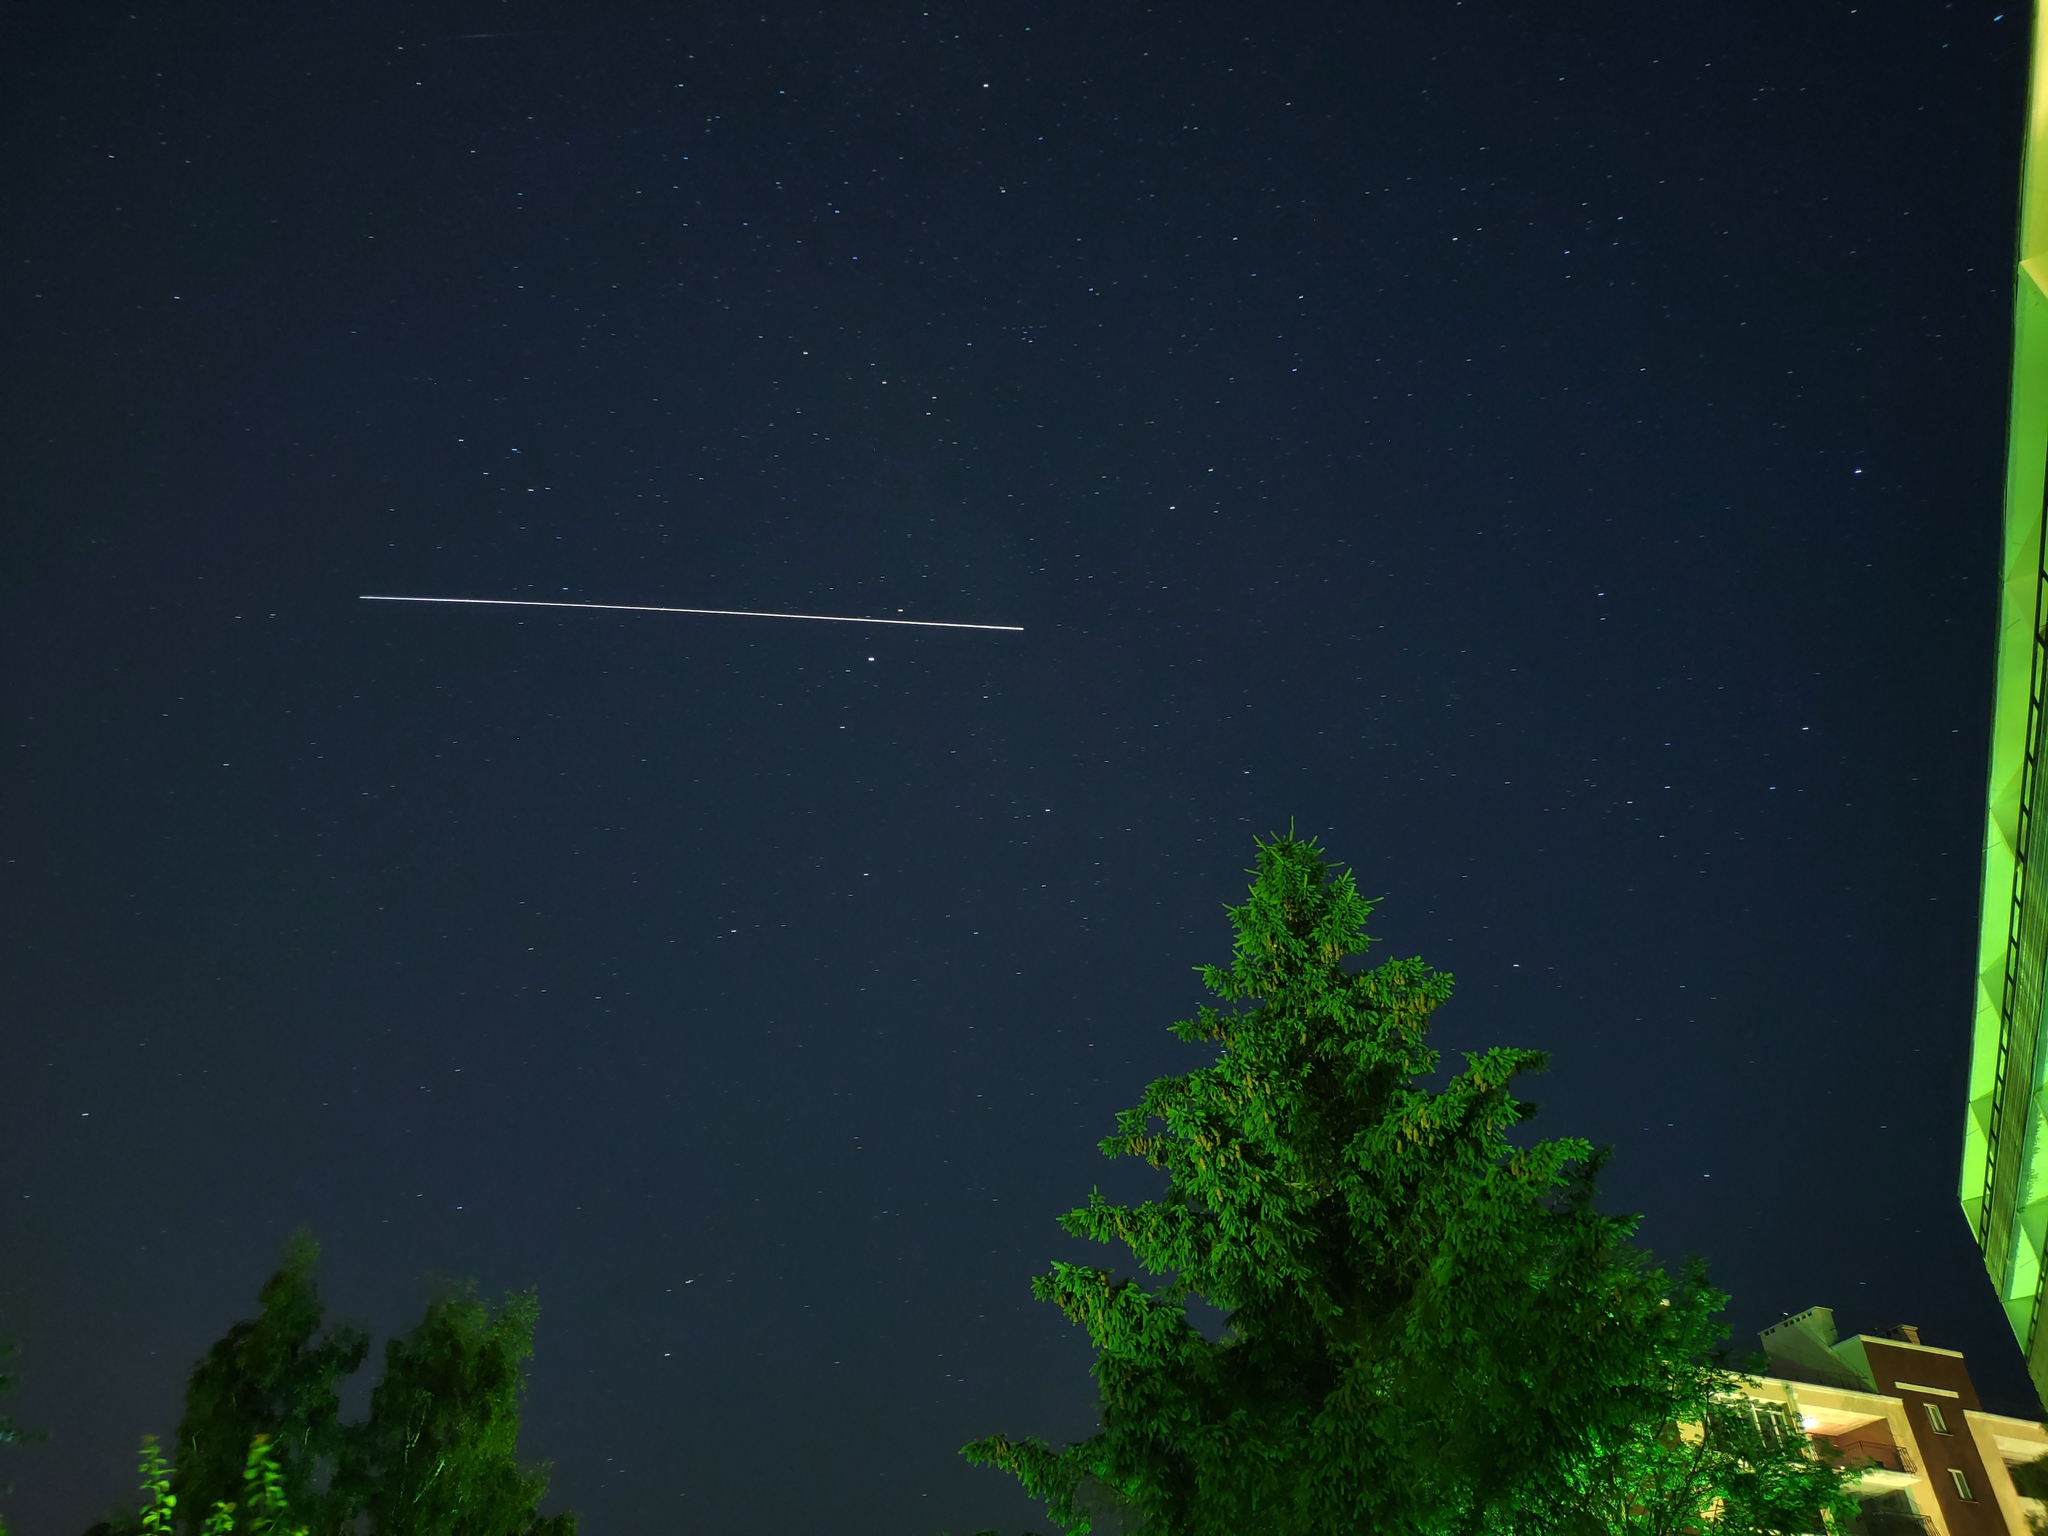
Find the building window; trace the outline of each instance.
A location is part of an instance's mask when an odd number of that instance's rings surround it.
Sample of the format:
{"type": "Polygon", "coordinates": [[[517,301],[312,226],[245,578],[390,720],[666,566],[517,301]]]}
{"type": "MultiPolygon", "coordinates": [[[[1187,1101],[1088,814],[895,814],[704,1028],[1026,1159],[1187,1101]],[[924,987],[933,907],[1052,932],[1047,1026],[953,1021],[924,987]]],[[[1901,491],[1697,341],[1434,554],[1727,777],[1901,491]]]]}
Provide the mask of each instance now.
{"type": "Polygon", "coordinates": [[[1954,1485],[1958,1498],[1965,1501],[1974,1501],[1974,1494],[1965,1473],[1960,1469],[1952,1469],[1948,1471],[1954,1485]]]}
{"type": "Polygon", "coordinates": [[[1925,1406],[1927,1418],[1934,1433],[1944,1435],[1950,1434],[1941,1405],[1929,1401],[1925,1406]]]}
{"type": "Polygon", "coordinates": [[[1731,1421],[1728,1427],[1745,1424],[1768,1450],[1776,1451],[1786,1443],[1803,1444],[1807,1437],[1785,1405],[1743,1398],[1725,1405],[1731,1421]]]}

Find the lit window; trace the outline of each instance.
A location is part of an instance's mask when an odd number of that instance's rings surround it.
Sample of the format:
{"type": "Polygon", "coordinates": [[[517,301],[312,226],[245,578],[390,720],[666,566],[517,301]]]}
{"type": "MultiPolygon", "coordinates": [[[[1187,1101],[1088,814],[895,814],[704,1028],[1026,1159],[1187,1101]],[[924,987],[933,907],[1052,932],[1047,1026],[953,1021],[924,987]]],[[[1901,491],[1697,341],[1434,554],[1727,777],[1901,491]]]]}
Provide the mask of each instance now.
{"type": "Polygon", "coordinates": [[[1950,1433],[1944,1414],[1939,1404],[1930,1402],[1925,1405],[1928,1421],[1934,1433],[1945,1435],[1950,1433]]]}
{"type": "Polygon", "coordinates": [[[1974,1495],[1964,1472],[1960,1469],[1952,1469],[1948,1471],[1954,1485],[1958,1498],[1965,1501],[1974,1501],[1974,1495]]]}

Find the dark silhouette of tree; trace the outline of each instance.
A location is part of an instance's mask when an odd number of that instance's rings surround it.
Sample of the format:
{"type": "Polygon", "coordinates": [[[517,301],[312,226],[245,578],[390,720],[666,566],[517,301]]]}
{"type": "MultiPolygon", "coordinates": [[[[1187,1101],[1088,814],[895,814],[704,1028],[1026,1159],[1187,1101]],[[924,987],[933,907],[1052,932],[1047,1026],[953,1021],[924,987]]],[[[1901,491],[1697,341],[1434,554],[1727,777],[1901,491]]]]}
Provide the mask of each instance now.
{"type": "MultiPolygon", "coordinates": [[[[15,1447],[39,1441],[42,1437],[40,1432],[24,1426],[10,1416],[0,1414],[0,1448],[15,1447]]],[[[10,1368],[13,1359],[17,1353],[17,1346],[10,1340],[0,1339],[0,1398],[14,1391],[18,1379],[10,1368]]],[[[11,1492],[11,1484],[0,1480],[0,1494],[11,1492]]],[[[0,1536],[8,1536],[4,1520],[0,1519],[0,1536]]]]}
{"type": "Polygon", "coordinates": [[[320,1249],[308,1233],[300,1231],[287,1241],[283,1265],[261,1288],[258,1317],[233,1325],[198,1364],[188,1382],[184,1416],[177,1433],[172,1481],[181,1529],[196,1536],[214,1505],[242,1497],[248,1453],[256,1436],[264,1436],[277,1465],[286,1502],[318,1536],[329,1536],[347,1523],[349,1512],[329,1487],[344,1449],[337,1384],[362,1366],[370,1341],[360,1330],[343,1326],[322,1334],[323,1311],[314,1277],[320,1249]]]}
{"type": "Polygon", "coordinates": [[[532,1292],[512,1295],[495,1312],[466,1291],[436,1300],[410,1335],[387,1346],[384,1377],[373,1393],[369,1420],[356,1432],[340,1486],[366,1515],[375,1536],[573,1536],[576,1522],[573,1512],[543,1520],[536,1509],[547,1488],[546,1468],[522,1466],[516,1458],[524,1361],[530,1357],[538,1307],[532,1292]]]}
{"type": "Polygon", "coordinates": [[[515,1294],[494,1310],[466,1288],[437,1297],[412,1333],[386,1346],[384,1373],[362,1424],[340,1423],[338,1383],[363,1365],[369,1340],[353,1327],[326,1330],[314,1277],[318,1247],[303,1231],[289,1240],[283,1265],[263,1286],[258,1317],[235,1324],[198,1364],[189,1381],[175,1464],[166,1463],[153,1439],[143,1441],[141,1509],[120,1511],[86,1533],[91,1536],[225,1536],[575,1536],[574,1513],[542,1518],[536,1508],[547,1487],[546,1468],[522,1465],[516,1458],[525,1362],[530,1356],[539,1307],[533,1293],[515,1294]]]}

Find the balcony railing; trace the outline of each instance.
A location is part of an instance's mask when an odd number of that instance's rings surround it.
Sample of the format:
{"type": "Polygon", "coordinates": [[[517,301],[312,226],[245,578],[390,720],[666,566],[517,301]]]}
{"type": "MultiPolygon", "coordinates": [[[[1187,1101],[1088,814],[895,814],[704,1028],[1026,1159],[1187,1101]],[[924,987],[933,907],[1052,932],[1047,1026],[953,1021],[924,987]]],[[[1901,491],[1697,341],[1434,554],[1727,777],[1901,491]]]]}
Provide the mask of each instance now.
{"type": "Polygon", "coordinates": [[[1832,1442],[1841,1456],[1844,1467],[1850,1469],[1871,1466],[1915,1476],[1919,1470],[1907,1453],[1893,1443],[1873,1440],[1837,1440],[1832,1442]]]}

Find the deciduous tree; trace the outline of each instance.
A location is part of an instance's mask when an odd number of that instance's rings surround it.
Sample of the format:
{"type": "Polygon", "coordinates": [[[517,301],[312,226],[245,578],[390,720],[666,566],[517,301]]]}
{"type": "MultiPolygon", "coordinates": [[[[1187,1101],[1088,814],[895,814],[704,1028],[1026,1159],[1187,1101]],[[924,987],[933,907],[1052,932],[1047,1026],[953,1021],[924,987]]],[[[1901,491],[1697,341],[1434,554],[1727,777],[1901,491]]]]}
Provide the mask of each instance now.
{"type": "Polygon", "coordinates": [[[343,1326],[322,1333],[323,1312],[314,1275],[320,1249],[303,1230],[287,1241],[283,1264],[261,1288],[258,1317],[234,1324],[197,1365],[188,1382],[184,1415],[177,1436],[172,1488],[178,1499],[178,1523],[189,1536],[196,1536],[214,1505],[241,1498],[251,1442],[263,1435],[281,1475],[283,1498],[312,1530],[325,1536],[346,1525],[349,1513],[329,1486],[344,1449],[337,1384],[363,1365],[370,1341],[360,1330],[343,1326]]]}
{"type": "Polygon", "coordinates": [[[184,1419],[179,1423],[172,1491],[178,1495],[178,1527],[197,1535],[214,1504],[239,1499],[251,1442],[262,1435],[283,1476],[284,1499],[321,1536],[339,1530],[348,1515],[327,1487],[342,1451],[340,1380],[355,1372],[369,1352],[369,1337],[359,1329],[341,1326],[322,1334],[322,1307],[312,1271],[319,1262],[319,1246],[305,1230],[285,1240],[285,1262],[263,1285],[256,1316],[231,1326],[195,1368],[184,1390],[184,1419]]]}
{"type": "Polygon", "coordinates": [[[538,1307],[532,1292],[515,1295],[493,1310],[466,1288],[436,1298],[415,1330],[387,1346],[384,1373],[361,1424],[340,1423],[337,1383],[362,1365],[369,1343],[358,1329],[322,1329],[322,1310],[313,1277],[318,1247],[302,1232],[288,1243],[285,1263],[263,1286],[259,1316],[234,1325],[197,1365],[190,1380],[175,1465],[166,1464],[153,1438],[144,1440],[142,1508],[115,1513],[86,1536],[171,1536],[173,1525],[189,1536],[574,1536],[574,1513],[543,1519],[536,1508],[546,1488],[546,1468],[521,1465],[516,1457],[525,1361],[530,1357],[538,1307]]]}
{"type": "Polygon", "coordinates": [[[384,1377],[373,1393],[369,1419],[357,1433],[341,1485],[367,1515],[376,1536],[573,1536],[576,1518],[571,1512],[544,1520],[536,1511],[547,1485],[546,1468],[523,1466],[516,1459],[524,1362],[530,1355],[539,1306],[531,1292],[510,1296],[495,1312],[467,1290],[436,1299],[412,1334],[387,1346],[384,1377]]]}

